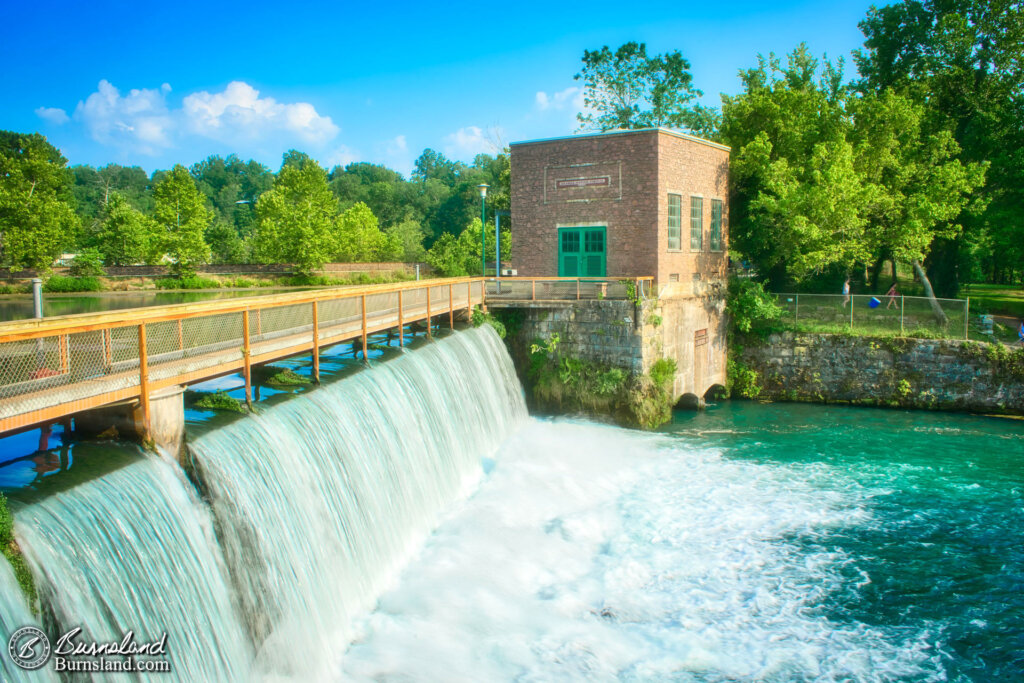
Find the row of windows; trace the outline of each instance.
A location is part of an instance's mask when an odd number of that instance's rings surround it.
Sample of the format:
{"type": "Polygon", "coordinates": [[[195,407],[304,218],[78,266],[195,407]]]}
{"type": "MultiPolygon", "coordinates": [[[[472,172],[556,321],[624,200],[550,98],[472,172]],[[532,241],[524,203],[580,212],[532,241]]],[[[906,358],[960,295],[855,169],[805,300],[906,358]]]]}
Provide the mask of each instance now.
{"type": "MultiPolygon", "coordinates": [[[[677,194],[668,194],[668,250],[681,250],[682,204],[682,196],[677,194]]],[[[703,197],[690,196],[690,250],[695,251],[703,250],[703,197]]],[[[713,251],[720,251],[722,247],[722,216],[723,202],[717,199],[711,199],[711,229],[709,237],[709,248],[713,251]]]]}

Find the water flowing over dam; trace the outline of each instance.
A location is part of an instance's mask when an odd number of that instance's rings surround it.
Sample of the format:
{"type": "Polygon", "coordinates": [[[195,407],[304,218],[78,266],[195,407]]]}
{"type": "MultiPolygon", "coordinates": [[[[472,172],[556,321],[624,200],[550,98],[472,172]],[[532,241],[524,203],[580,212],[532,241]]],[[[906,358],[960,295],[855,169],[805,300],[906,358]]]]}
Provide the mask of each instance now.
{"type": "MultiPolygon", "coordinates": [[[[133,630],[139,639],[153,639],[166,631],[175,680],[220,681],[328,675],[348,642],[350,619],[368,609],[453,500],[471,491],[483,471],[482,463],[527,413],[510,359],[494,332],[487,328],[459,333],[205,435],[192,443],[193,463],[203,502],[178,465],[147,456],[95,479],[21,507],[16,512],[16,534],[39,585],[43,605],[62,632],[80,625],[90,640],[119,640],[122,631],[133,630]]],[[[5,606],[5,634],[31,620],[22,602],[18,611],[5,606]]],[[[13,588],[4,588],[5,600],[17,601],[21,596],[11,576],[13,588]]]]}

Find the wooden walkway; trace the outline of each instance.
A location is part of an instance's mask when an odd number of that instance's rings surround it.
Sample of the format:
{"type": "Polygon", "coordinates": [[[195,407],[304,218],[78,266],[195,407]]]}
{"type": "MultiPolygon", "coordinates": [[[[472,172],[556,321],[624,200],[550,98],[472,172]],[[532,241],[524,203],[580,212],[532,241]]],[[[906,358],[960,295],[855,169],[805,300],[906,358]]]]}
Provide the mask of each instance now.
{"type": "MultiPolygon", "coordinates": [[[[558,278],[537,279],[521,278],[455,278],[363,287],[336,288],[301,292],[0,323],[0,434],[55,422],[76,413],[127,400],[139,401],[148,426],[150,394],[168,386],[186,385],[242,371],[247,399],[251,399],[251,366],[305,353],[312,353],[314,378],[319,381],[319,349],[361,338],[365,358],[368,335],[394,329],[403,345],[406,325],[442,316],[454,327],[455,314],[492,301],[508,305],[520,301],[626,298],[630,291],[626,281],[558,278]]],[[[635,288],[649,284],[649,278],[632,279],[635,288]]]]}

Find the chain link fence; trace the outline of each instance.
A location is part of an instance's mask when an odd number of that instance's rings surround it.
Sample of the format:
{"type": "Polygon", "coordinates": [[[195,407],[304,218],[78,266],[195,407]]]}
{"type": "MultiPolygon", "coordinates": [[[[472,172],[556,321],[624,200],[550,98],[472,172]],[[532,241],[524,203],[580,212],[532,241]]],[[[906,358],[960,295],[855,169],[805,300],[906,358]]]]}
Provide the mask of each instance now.
{"type": "Polygon", "coordinates": [[[813,332],[854,332],[867,335],[900,336],[931,338],[968,339],[969,301],[958,299],[931,299],[923,297],[872,295],[851,295],[782,293],[775,295],[779,306],[783,309],[782,322],[802,331],[813,332]]]}
{"type": "MultiPolygon", "coordinates": [[[[120,311],[114,320],[109,313],[69,316],[61,326],[43,335],[20,322],[0,326],[0,420],[69,404],[69,412],[90,407],[89,399],[140,385],[140,329],[144,329],[147,376],[150,383],[167,384],[181,376],[200,377],[203,370],[241,362],[248,341],[251,357],[313,344],[314,302],[306,292],[290,297],[304,299],[296,304],[278,297],[273,301],[210,302],[210,309],[233,307],[237,310],[196,310],[197,306],[120,311]],[[244,330],[245,311],[237,308],[248,310],[248,331],[244,330]],[[146,322],[145,318],[162,318],[146,322]]],[[[357,292],[325,291],[314,299],[320,340],[340,341],[360,335],[364,327],[395,325],[399,319],[399,290],[404,323],[426,317],[429,294],[431,316],[439,316],[451,309],[464,310],[481,301],[482,289],[478,279],[442,283],[435,281],[365,288],[357,292]]],[[[51,325],[57,319],[46,319],[43,324],[51,325]]]]}

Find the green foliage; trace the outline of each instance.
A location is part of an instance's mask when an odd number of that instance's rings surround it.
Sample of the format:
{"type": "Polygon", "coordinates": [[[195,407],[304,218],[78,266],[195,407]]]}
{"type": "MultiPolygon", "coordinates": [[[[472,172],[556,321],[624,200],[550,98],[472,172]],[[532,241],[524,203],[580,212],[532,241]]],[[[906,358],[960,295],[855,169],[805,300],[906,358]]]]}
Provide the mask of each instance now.
{"type": "Polygon", "coordinates": [[[670,391],[674,382],[677,369],[677,364],[674,358],[661,358],[653,363],[648,373],[655,386],[659,387],[665,391],[670,391]]]}
{"type": "Polygon", "coordinates": [[[25,597],[33,612],[37,612],[37,591],[33,577],[13,535],[13,517],[9,509],[6,497],[0,492],[0,549],[12,568],[19,585],[25,597]]]}
{"type": "Polygon", "coordinates": [[[273,188],[260,197],[256,207],[257,223],[252,237],[254,258],[261,263],[292,263],[300,274],[310,275],[339,252],[338,226],[339,204],[327,185],[327,172],[314,161],[307,160],[301,163],[286,163],[277,175],[273,188]]]}
{"type": "Polygon", "coordinates": [[[311,379],[297,373],[290,369],[283,369],[269,377],[266,381],[268,384],[282,386],[292,386],[307,385],[311,383],[311,379]]]}
{"type": "Polygon", "coordinates": [[[730,317],[730,322],[732,329],[746,334],[754,330],[761,330],[770,329],[771,324],[782,316],[782,310],[778,305],[774,296],[766,292],[762,284],[753,280],[733,278],[729,281],[726,310],[730,317]]]}
{"type": "Polygon", "coordinates": [[[400,260],[403,254],[403,245],[396,235],[387,234],[381,231],[377,219],[366,204],[357,203],[345,211],[337,218],[335,231],[337,242],[335,259],[340,262],[388,262],[400,260]]]}
{"type": "Polygon", "coordinates": [[[43,286],[43,291],[49,293],[99,292],[105,289],[102,281],[95,277],[71,277],[55,275],[47,279],[43,286]]]}
{"type": "Polygon", "coordinates": [[[105,273],[103,267],[103,256],[96,248],[88,248],[83,250],[75,256],[69,270],[70,275],[78,277],[88,277],[103,276],[105,273]]]}
{"type": "Polygon", "coordinates": [[[42,135],[0,131],[0,265],[16,271],[26,267],[46,272],[65,246],[73,245],[80,222],[73,210],[72,176],[66,167],[67,161],[42,135]]]}
{"type": "Polygon", "coordinates": [[[585,111],[577,114],[581,129],[613,130],[658,127],[681,128],[705,135],[714,136],[714,120],[709,111],[694,103],[703,93],[693,87],[690,64],[679,51],[648,57],[645,43],[627,42],[613,52],[607,45],[596,51],[584,50],[582,71],[573,78],[583,82],[585,111]]]}
{"type": "Polygon", "coordinates": [[[128,199],[118,192],[111,192],[101,214],[102,220],[94,241],[103,254],[106,264],[114,266],[127,266],[144,262],[152,250],[151,245],[158,237],[156,223],[129,204],[128,199]]]}
{"type": "Polygon", "coordinates": [[[505,339],[507,334],[504,324],[490,313],[482,311],[479,307],[475,307],[471,315],[471,321],[474,327],[479,327],[484,324],[491,325],[494,329],[501,339],[505,339]]]}
{"type": "Polygon", "coordinates": [[[662,324],[663,320],[662,316],[652,313],[647,316],[646,322],[656,328],[662,324]]]}
{"type": "Polygon", "coordinates": [[[206,393],[193,404],[197,408],[212,410],[242,413],[246,412],[246,407],[242,401],[231,396],[222,390],[210,393],[206,393]]]}
{"type": "Polygon", "coordinates": [[[427,235],[426,231],[419,221],[409,218],[398,223],[386,229],[385,232],[388,238],[401,246],[400,260],[407,263],[411,263],[424,261],[426,253],[423,242],[427,235]]]}
{"type": "Polygon", "coordinates": [[[752,369],[741,361],[730,357],[727,363],[727,384],[726,388],[729,395],[752,399],[756,398],[761,394],[760,379],[756,370],[752,369]]]}
{"type": "Polygon", "coordinates": [[[156,235],[150,244],[150,260],[158,260],[163,253],[172,259],[172,271],[181,276],[194,276],[196,267],[209,261],[210,249],[203,237],[213,218],[212,213],[205,206],[203,197],[198,190],[192,177],[183,166],[177,165],[154,187],[156,235]]]}
{"type": "Polygon", "coordinates": [[[166,278],[158,279],[153,282],[158,289],[176,290],[183,289],[188,290],[219,289],[225,286],[219,281],[211,278],[207,278],[199,276],[188,276],[177,278],[166,278]]]}

